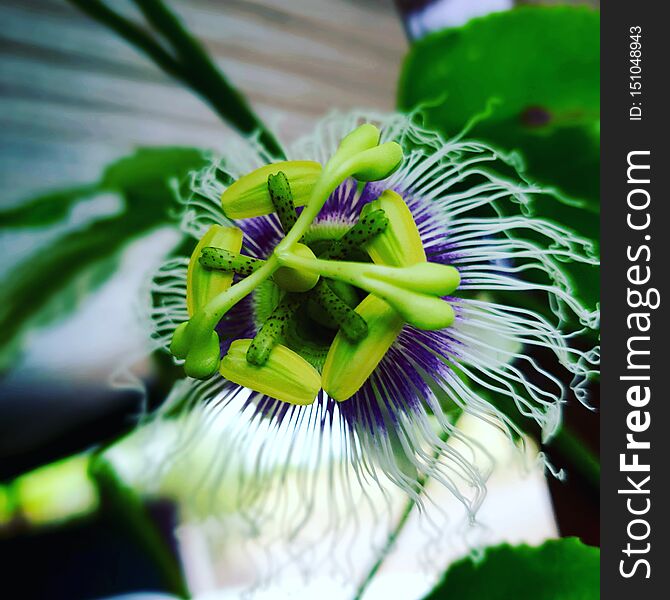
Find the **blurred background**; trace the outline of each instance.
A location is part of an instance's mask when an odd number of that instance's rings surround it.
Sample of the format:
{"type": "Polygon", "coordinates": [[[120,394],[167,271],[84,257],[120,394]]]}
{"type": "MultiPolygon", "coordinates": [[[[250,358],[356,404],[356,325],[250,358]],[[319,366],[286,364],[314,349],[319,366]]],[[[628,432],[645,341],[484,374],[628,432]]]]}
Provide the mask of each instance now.
{"type": "MultiPolygon", "coordinates": [[[[174,590],[174,582],[164,580],[165,565],[179,565],[191,590],[203,597],[218,590],[216,598],[235,597],[254,575],[209,526],[186,524],[178,493],[167,490],[124,497],[112,473],[91,478],[86,450],[132,431],[145,405],[158,406],[167,392],[159,375],[170,366],[150,360],[146,330],[138,324],[143,287],[149,275],[180,239],[174,227],[159,223],[122,242],[104,232],[97,234],[102,263],[69,270],[78,249],[58,245],[63,235],[71,241],[98,220],[114,216],[144,179],[127,186],[122,199],[99,182],[128,175],[120,161],[142,147],[167,146],[218,150],[239,134],[224,124],[213,109],[124,41],[64,0],[2,0],[0,43],[0,204],[7,220],[0,236],[0,277],[4,283],[0,404],[0,566],[12,585],[23,586],[18,597],[83,598],[94,598],[140,590],[174,590]],[[62,251],[66,269],[31,279],[32,267],[62,251]],[[148,386],[149,398],[128,386],[130,365],[133,375],[148,386]],[[66,200],[60,213],[51,216],[45,201],[53,195],[66,200]],[[167,542],[168,554],[155,553],[153,535],[167,542]],[[32,581],[18,574],[27,568],[36,575],[32,581]],[[38,206],[37,212],[21,212],[22,206],[38,206]],[[59,277],[67,278],[67,287],[59,289],[59,277]]],[[[392,111],[397,107],[399,74],[410,45],[434,31],[462,25],[474,17],[514,7],[509,0],[355,0],[170,0],[170,4],[260,116],[281,139],[292,140],[310,131],[317,120],[330,110],[358,108],[392,111]]],[[[598,492],[578,473],[563,483],[534,471],[525,476],[515,455],[489,431],[491,446],[500,450],[500,461],[483,514],[494,540],[537,542],[561,533],[598,545],[598,492]]],[[[430,580],[415,559],[423,542],[412,526],[368,597],[420,597],[430,580]]],[[[569,405],[566,417],[588,449],[598,452],[597,415],[569,405]]],[[[307,587],[292,580],[266,592],[269,597],[343,597],[318,580],[307,587]]],[[[134,438],[111,453],[124,480],[132,484],[137,462],[134,438]]],[[[137,22],[143,21],[132,3],[118,0],[113,7],[137,22]]],[[[569,461],[559,448],[547,449],[554,463],[570,472],[569,461]]],[[[455,547],[444,556],[457,557],[463,550],[455,547]]],[[[362,568],[371,560],[360,548],[362,568]]]]}

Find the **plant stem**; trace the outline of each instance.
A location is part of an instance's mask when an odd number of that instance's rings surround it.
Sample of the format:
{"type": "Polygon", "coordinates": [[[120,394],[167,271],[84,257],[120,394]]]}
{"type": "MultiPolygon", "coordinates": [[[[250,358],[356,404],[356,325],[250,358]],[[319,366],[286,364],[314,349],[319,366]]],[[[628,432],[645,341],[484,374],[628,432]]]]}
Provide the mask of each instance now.
{"type": "Polygon", "coordinates": [[[138,5],[149,22],[155,26],[173,45],[177,55],[173,56],[150,34],[133,22],[112,10],[102,0],[66,0],[95,20],[109,28],[147,56],[167,74],[181,81],[204,99],[223,120],[244,134],[258,134],[258,140],[273,157],[283,158],[283,151],[276,139],[252,110],[243,96],[233,87],[219,70],[204,49],[182,25],[176,16],[161,2],[146,2],[138,0],[138,5]]]}
{"type": "Polygon", "coordinates": [[[176,78],[184,80],[188,77],[188,73],[179,62],[174,59],[165,49],[141,28],[134,23],[115,12],[99,0],[66,0],[93,19],[106,26],[153,60],[163,71],[176,78]]]}
{"type": "MultiPolygon", "coordinates": [[[[396,543],[399,536],[407,522],[416,504],[415,498],[409,498],[403,509],[399,520],[394,529],[390,532],[384,545],[375,561],[365,577],[356,590],[353,600],[360,600],[386,559],[392,551],[396,543]]],[[[423,490],[424,481],[419,493],[423,490]]]]}
{"type": "MultiPolygon", "coordinates": [[[[364,578],[358,586],[354,594],[353,600],[360,600],[386,559],[394,549],[395,545],[411,514],[416,505],[416,495],[408,498],[396,525],[389,534],[379,554],[364,578]]],[[[428,476],[424,474],[417,478],[417,496],[423,493],[428,482],[428,476]]],[[[443,431],[439,437],[442,442],[446,442],[449,436],[448,431],[443,431]]],[[[433,462],[438,460],[441,451],[437,449],[432,456],[433,462]]]]}
{"type": "Polygon", "coordinates": [[[211,89],[208,96],[218,114],[226,121],[232,123],[240,130],[248,134],[258,133],[260,142],[272,155],[280,157],[283,153],[275,137],[251,110],[245,98],[234,88],[220,71],[202,45],[183,25],[179,19],[165,4],[162,0],[133,0],[150,24],[163,35],[188,67],[192,77],[203,84],[207,83],[211,89]]]}
{"type": "Polygon", "coordinates": [[[169,592],[181,598],[189,598],[190,594],[180,566],[172,552],[166,544],[163,536],[150,516],[138,495],[121,481],[111,465],[102,455],[103,447],[92,454],[89,468],[92,479],[96,482],[102,501],[108,502],[110,509],[117,512],[128,531],[152,558],[160,572],[164,584],[169,592]]]}

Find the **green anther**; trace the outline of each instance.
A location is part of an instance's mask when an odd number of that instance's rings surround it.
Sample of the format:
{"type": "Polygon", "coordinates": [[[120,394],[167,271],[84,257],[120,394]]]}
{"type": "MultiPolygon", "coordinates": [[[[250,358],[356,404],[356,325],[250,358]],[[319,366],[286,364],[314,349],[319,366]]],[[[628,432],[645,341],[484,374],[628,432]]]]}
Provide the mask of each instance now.
{"type": "Polygon", "coordinates": [[[282,171],[291,182],[292,197],[295,206],[301,206],[307,203],[310,198],[313,189],[322,172],[322,168],[319,163],[311,161],[286,161],[263,166],[241,177],[226,189],[221,197],[222,208],[227,217],[234,219],[239,219],[271,214],[275,209],[268,193],[268,176],[282,171]]]}
{"type": "Polygon", "coordinates": [[[321,280],[314,289],[312,293],[313,298],[337,326],[344,336],[350,341],[355,343],[361,340],[367,335],[368,329],[365,319],[344,302],[337,294],[332,291],[328,283],[323,280],[321,280]]]}
{"type": "Polygon", "coordinates": [[[366,249],[371,259],[378,264],[408,266],[426,261],[426,256],[418,229],[415,223],[411,212],[400,195],[391,190],[386,190],[375,200],[367,204],[362,212],[369,211],[384,210],[388,220],[389,224],[383,233],[366,242],[366,249]]]}
{"type": "Polygon", "coordinates": [[[233,278],[231,273],[213,272],[203,268],[198,259],[203,248],[212,245],[221,247],[230,252],[236,253],[241,249],[243,236],[242,232],[239,228],[213,225],[209,229],[201,239],[194,250],[190,259],[187,271],[187,307],[189,315],[192,315],[206,304],[212,298],[230,287],[233,278]]]}
{"type": "Polygon", "coordinates": [[[357,313],[366,320],[369,330],[368,336],[354,344],[344,336],[342,330],[338,333],[330,347],[322,372],[322,387],[334,399],[340,402],[348,399],[357,392],[377,366],[402,330],[403,320],[390,306],[375,296],[369,294],[356,309],[357,313]]]}
{"type": "Polygon", "coordinates": [[[220,270],[235,273],[243,276],[247,276],[259,269],[266,261],[232,252],[225,249],[210,246],[202,249],[199,260],[201,265],[208,269],[220,270]]]}
{"type": "Polygon", "coordinates": [[[219,372],[227,380],[284,402],[299,405],[307,405],[313,403],[321,387],[321,378],[319,372],[303,358],[286,346],[278,345],[273,348],[266,363],[260,367],[247,362],[246,355],[252,340],[246,339],[239,339],[234,341],[220,363],[219,372]]]}
{"type": "Polygon", "coordinates": [[[281,224],[283,230],[285,234],[289,232],[295,223],[297,219],[293,198],[289,182],[285,173],[281,171],[274,175],[268,175],[268,189],[273,206],[281,224]]]}
{"type": "Polygon", "coordinates": [[[247,351],[246,360],[250,363],[257,366],[263,366],[267,361],[273,348],[279,343],[290,320],[304,299],[293,295],[287,295],[273,311],[251,342],[247,351]]]}
{"type": "Polygon", "coordinates": [[[330,249],[324,253],[323,258],[328,258],[334,260],[344,260],[353,250],[360,249],[374,238],[385,231],[389,222],[383,209],[379,209],[361,215],[357,223],[348,230],[340,239],[333,243],[330,249]]]}

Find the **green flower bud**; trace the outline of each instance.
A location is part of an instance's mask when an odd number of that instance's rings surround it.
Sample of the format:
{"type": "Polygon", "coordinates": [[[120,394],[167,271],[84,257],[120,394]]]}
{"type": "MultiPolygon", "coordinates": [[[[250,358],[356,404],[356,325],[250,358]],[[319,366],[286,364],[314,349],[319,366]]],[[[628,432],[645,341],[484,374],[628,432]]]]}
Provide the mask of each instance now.
{"type": "Polygon", "coordinates": [[[233,341],[228,352],[221,361],[219,372],[228,380],[281,401],[299,405],[307,405],[313,403],[321,387],[321,378],[317,370],[299,355],[283,345],[273,347],[264,365],[256,366],[247,361],[247,353],[252,342],[249,338],[233,341]]]}
{"type": "Polygon", "coordinates": [[[270,214],[274,212],[275,208],[268,192],[268,177],[283,172],[290,183],[294,206],[304,206],[309,199],[311,191],[320,175],[322,169],[319,163],[311,161],[284,161],[263,166],[242,177],[236,181],[224,191],[221,197],[222,208],[227,217],[234,219],[240,219],[270,214]]]}

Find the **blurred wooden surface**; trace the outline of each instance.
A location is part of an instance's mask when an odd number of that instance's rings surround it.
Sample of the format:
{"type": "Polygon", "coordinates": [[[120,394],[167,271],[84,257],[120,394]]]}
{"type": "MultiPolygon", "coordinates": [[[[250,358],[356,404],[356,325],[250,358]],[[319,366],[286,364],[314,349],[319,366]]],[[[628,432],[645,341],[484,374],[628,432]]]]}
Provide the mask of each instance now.
{"type": "MultiPolygon", "coordinates": [[[[137,145],[178,144],[220,148],[231,134],[200,99],[176,83],[127,44],[61,0],[2,0],[0,7],[0,155],[0,203],[14,203],[30,192],[95,178],[104,165],[137,145]]],[[[333,108],[393,109],[397,74],[407,43],[391,0],[169,0],[198,38],[202,39],[226,74],[249,98],[261,117],[288,139],[308,131],[315,120],[333,108]]],[[[132,14],[133,9],[126,0],[115,0],[110,4],[132,14]]]]}

